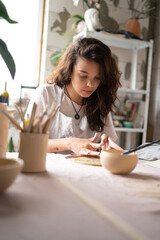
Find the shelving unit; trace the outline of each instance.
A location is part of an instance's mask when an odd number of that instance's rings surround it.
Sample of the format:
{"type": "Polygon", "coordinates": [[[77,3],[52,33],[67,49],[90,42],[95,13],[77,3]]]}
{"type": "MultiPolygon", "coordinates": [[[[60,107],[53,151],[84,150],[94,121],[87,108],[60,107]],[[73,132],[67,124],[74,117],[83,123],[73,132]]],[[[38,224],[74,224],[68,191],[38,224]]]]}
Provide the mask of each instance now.
{"type": "Polygon", "coordinates": [[[142,143],[146,142],[147,131],[149,103],[150,89],[151,74],[152,60],[153,44],[153,40],[149,41],[145,41],[134,39],[128,39],[111,35],[99,32],[88,32],[86,28],[82,32],[75,36],[74,39],[76,39],[82,37],[92,37],[100,40],[104,43],[110,47],[112,47],[130,50],[132,51],[132,67],[131,71],[130,88],[123,88],[123,85],[118,91],[118,93],[123,93],[130,94],[131,98],[134,99],[134,95],[140,94],[140,95],[144,96],[145,99],[144,120],[143,128],[131,128],[117,127],[116,130],[118,132],[125,132],[126,134],[126,148],[130,148],[131,142],[131,133],[142,133],[142,143]],[[136,89],[137,75],[138,55],[138,51],[142,49],[147,49],[148,52],[146,62],[147,62],[146,83],[146,88],[144,89],[136,89]]]}

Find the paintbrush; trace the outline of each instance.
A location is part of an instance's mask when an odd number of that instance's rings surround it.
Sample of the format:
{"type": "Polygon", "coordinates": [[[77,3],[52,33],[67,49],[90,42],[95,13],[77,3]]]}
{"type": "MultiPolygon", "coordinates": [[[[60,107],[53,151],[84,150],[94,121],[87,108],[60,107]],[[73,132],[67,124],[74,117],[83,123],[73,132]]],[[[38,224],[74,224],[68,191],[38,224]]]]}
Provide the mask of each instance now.
{"type": "Polygon", "coordinates": [[[152,145],[156,143],[160,142],[160,138],[159,140],[156,140],[152,142],[139,146],[134,149],[132,149],[122,153],[122,155],[126,155],[139,150],[152,145]]]}

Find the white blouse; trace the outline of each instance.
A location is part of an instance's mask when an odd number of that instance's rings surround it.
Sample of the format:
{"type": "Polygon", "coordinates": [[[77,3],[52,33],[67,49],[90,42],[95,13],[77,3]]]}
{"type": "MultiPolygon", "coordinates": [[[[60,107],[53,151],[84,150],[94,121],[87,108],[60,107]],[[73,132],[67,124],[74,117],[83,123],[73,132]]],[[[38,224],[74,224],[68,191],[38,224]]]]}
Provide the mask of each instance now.
{"type": "MultiPolygon", "coordinates": [[[[71,102],[71,101],[68,97],[64,92],[64,87],[62,88],[55,84],[44,84],[36,89],[34,96],[31,100],[28,107],[26,114],[30,115],[34,101],[37,105],[36,116],[41,115],[46,109],[50,110],[54,102],[61,106],[55,117],[49,131],[49,139],[67,138],[72,137],[85,138],[89,138],[93,137],[96,131],[90,130],[87,118],[84,113],[85,106],[78,105],[74,101],[73,103],[77,112],[81,109],[79,113],[80,118],[78,120],[74,118],[75,114],[76,114],[71,102]]],[[[117,136],[115,131],[110,112],[105,121],[105,125],[103,131],[98,134],[99,136],[97,141],[99,141],[101,134],[105,133],[109,136],[114,140],[116,140],[117,136]]]]}

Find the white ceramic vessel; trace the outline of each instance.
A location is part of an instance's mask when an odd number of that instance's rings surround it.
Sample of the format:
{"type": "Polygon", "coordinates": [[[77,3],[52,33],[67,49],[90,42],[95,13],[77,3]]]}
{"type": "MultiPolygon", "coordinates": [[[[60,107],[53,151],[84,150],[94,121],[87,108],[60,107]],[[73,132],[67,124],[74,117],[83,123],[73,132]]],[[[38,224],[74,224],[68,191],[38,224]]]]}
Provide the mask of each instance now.
{"type": "Polygon", "coordinates": [[[114,150],[116,149],[113,149],[109,150],[102,150],[101,153],[100,157],[102,166],[109,171],[114,174],[127,174],[131,172],[136,166],[138,161],[138,157],[136,153],[131,153],[127,155],[123,155],[121,154],[125,151],[114,150]]]}
{"type": "Polygon", "coordinates": [[[0,193],[1,193],[9,187],[14,181],[18,175],[21,171],[23,166],[23,160],[18,158],[17,159],[5,158],[0,158],[0,193]]]}

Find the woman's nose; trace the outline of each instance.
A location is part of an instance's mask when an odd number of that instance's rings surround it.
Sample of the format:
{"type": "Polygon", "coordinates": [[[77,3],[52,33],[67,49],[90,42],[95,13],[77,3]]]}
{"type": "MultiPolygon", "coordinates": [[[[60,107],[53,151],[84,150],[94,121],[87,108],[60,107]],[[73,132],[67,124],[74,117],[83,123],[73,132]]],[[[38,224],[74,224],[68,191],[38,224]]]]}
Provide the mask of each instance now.
{"type": "Polygon", "coordinates": [[[88,80],[87,85],[87,86],[92,87],[93,85],[93,81],[92,80],[88,80]]]}

